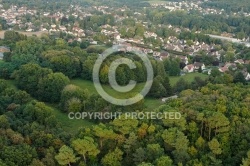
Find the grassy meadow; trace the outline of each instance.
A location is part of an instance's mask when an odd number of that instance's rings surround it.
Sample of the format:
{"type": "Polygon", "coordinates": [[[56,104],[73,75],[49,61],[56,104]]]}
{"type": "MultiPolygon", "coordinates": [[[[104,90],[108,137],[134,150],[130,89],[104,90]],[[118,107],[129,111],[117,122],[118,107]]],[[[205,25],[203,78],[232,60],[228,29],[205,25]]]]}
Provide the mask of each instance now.
{"type": "MultiPolygon", "coordinates": [[[[61,112],[57,105],[53,104],[50,104],[46,103],[47,106],[53,109],[53,112],[58,121],[62,124],[62,126],[65,130],[66,131],[73,134],[77,132],[79,128],[84,127],[89,127],[94,124],[93,123],[88,121],[89,120],[71,120],[68,118],[68,114],[61,112]]],[[[122,93],[117,92],[108,85],[104,85],[103,88],[107,93],[114,97],[121,98],[125,98],[130,95],[136,93],[140,92],[143,87],[144,87],[144,83],[139,83],[133,90],[129,92],[122,95],[120,94],[122,93]]],[[[87,89],[91,93],[98,94],[95,88],[93,83],[90,81],[85,80],[81,79],[71,79],[71,84],[78,86],[83,89],[87,89]]],[[[170,83],[173,87],[177,81],[182,77],[189,82],[192,82],[197,75],[203,79],[205,79],[209,76],[199,73],[191,73],[183,76],[174,77],[170,77],[170,83]]],[[[162,103],[161,99],[158,99],[146,97],[144,103],[146,107],[148,110],[152,110],[160,106],[162,103]]],[[[15,84],[15,80],[6,80],[9,85],[13,88],[17,90],[18,89],[15,84]]]]}
{"type": "MultiPolygon", "coordinates": [[[[144,83],[139,83],[133,90],[127,93],[121,93],[116,91],[111,87],[108,85],[103,85],[103,89],[109,94],[114,97],[119,98],[125,98],[141,91],[144,86],[144,83]]],[[[91,93],[97,94],[97,92],[95,88],[93,83],[90,81],[85,80],[81,79],[73,79],[72,81],[71,79],[71,84],[73,84],[82,88],[83,89],[89,89],[87,90],[91,93]]],[[[196,76],[203,78],[201,79],[206,79],[208,76],[204,74],[200,73],[190,73],[183,76],[170,77],[170,83],[173,87],[175,85],[178,80],[182,77],[183,78],[189,82],[192,82],[196,76]]],[[[148,109],[152,109],[156,108],[160,105],[162,104],[161,99],[150,98],[146,97],[145,100],[145,105],[148,109]]]]}

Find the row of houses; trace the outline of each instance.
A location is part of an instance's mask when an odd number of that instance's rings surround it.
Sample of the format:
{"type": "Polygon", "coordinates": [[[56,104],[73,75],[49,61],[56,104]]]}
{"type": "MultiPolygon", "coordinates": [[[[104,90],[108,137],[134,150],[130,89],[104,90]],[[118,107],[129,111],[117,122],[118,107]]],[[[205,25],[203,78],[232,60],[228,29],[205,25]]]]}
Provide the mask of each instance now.
{"type": "Polygon", "coordinates": [[[6,20],[7,25],[10,25],[11,26],[25,24],[22,20],[21,17],[27,15],[27,14],[31,15],[35,15],[37,14],[37,10],[26,9],[28,8],[26,7],[20,7],[18,8],[17,6],[13,5],[8,9],[6,11],[1,4],[0,6],[0,17],[1,17],[5,20],[6,20]]]}

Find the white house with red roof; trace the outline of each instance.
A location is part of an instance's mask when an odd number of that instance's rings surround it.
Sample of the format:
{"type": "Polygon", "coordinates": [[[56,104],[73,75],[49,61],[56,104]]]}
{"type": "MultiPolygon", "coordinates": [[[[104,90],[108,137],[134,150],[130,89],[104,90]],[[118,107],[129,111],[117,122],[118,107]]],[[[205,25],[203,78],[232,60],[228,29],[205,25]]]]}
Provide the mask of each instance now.
{"type": "Polygon", "coordinates": [[[186,66],[183,68],[183,71],[187,73],[191,73],[194,72],[195,68],[193,64],[190,64],[186,66]]]}

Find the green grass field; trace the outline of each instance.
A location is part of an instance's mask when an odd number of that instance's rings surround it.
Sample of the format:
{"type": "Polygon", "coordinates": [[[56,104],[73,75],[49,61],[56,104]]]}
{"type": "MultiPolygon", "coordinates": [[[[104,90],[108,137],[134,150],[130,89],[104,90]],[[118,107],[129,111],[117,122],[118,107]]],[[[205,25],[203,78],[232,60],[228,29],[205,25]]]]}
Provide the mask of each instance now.
{"type": "Polygon", "coordinates": [[[70,119],[68,118],[68,114],[62,112],[58,109],[56,105],[54,105],[46,103],[46,105],[53,109],[53,112],[58,121],[62,126],[63,129],[67,132],[74,134],[78,131],[79,128],[88,127],[92,127],[90,126],[95,125],[93,123],[88,121],[89,120],[84,120],[80,119],[78,120],[74,119],[70,119]]]}
{"type": "MultiPolygon", "coordinates": [[[[131,94],[140,92],[143,87],[144,87],[144,83],[139,83],[133,90],[127,93],[122,93],[122,94],[116,91],[111,87],[107,85],[104,85],[103,88],[105,91],[106,92],[112,96],[118,98],[126,98],[131,95],[131,94]]],[[[71,83],[82,88],[83,89],[88,89],[89,92],[94,94],[98,94],[92,82],[90,81],[79,79],[73,79],[75,80],[71,80],[71,83]]],[[[161,100],[160,99],[146,98],[145,99],[145,105],[148,109],[152,109],[155,108],[161,104],[162,104],[161,100]]]]}
{"type": "MultiPolygon", "coordinates": [[[[68,114],[61,112],[59,108],[55,105],[49,104],[47,103],[45,104],[54,110],[54,114],[59,122],[60,123],[61,123],[64,130],[68,132],[73,134],[77,132],[79,128],[84,127],[89,127],[93,125],[93,123],[88,121],[89,120],[71,120],[68,118],[68,114]]],[[[106,92],[115,97],[121,98],[125,98],[132,93],[137,93],[143,88],[144,84],[145,83],[140,83],[130,92],[122,95],[114,90],[109,86],[104,84],[103,88],[106,92]]],[[[97,94],[97,92],[95,88],[93,83],[90,81],[79,79],[74,79],[70,81],[72,82],[71,83],[80,87],[84,89],[89,89],[87,90],[91,93],[97,94]]],[[[207,78],[209,76],[199,73],[191,73],[186,75],[177,77],[170,77],[170,82],[172,86],[182,77],[188,81],[191,82],[197,76],[201,77],[203,79],[207,78]]],[[[152,110],[158,107],[162,104],[161,99],[150,98],[146,97],[145,100],[145,105],[148,110],[152,110]]],[[[15,84],[15,80],[6,80],[9,85],[13,88],[17,90],[18,89],[15,84]]]]}
{"type": "MultiPolygon", "coordinates": [[[[170,77],[170,83],[173,87],[175,85],[177,81],[181,78],[183,78],[189,82],[191,82],[193,81],[195,77],[199,77],[203,79],[204,81],[207,77],[208,79],[208,75],[207,75],[200,73],[190,73],[183,76],[178,76],[170,77]]],[[[87,80],[77,79],[73,79],[72,81],[71,79],[71,84],[73,84],[82,88],[83,89],[87,89],[92,93],[97,93],[97,92],[92,82],[87,80]]],[[[119,93],[118,93],[109,86],[104,84],[103,89],[112,95],[115,95],[113,96],[118,97],[119,93]]],[[[145,83],[140,83],[131,91],[133,92],[137,92],[143,88],[144,84],[145,83]]]]}
{"type": "Polygon", "coordinates": [[[208,76],[208,75],[200,73],[188,73],[188,74],[181,76],[170,77],[170,83],[172,86],[176,84],[177,81],[181,78],[183,78],[189,82],[189,83],[193,81],[195,77],[199,77],[204,80],[209,77],[208,76]]]}
{"type": "MultiPolygon", "coordinates": [[[[119,98],[125,98],[141,91],[141,90],[144,86],[144,83],[139,83],[133,90],[127,93],[122,93],[118,92],[113,89],[108,85],[103,85],[103,89],[109,94],[114,97],[119,98]]],[[[82,88],[83,89],[88,89],[89,92],[94,94],[98,94],[92,82],[90,81],[79,79],[73,79],[72,81],[71,79],[71,84],[73,84],[82,88]]],[[[170,83],[173,87],[175,85],[178,80],[182,77],[183,78],[189,82],[192,82],[196,76],[203,78],[201,79],[206,79],[208,76],[204,74],[200,73],[190,73],[183,76],[171,77],[170,78],[170,83]]],[[[145,105],[148,109],[152,109],[156,108],[162,104],[161,99],[150,98],[146,97],[145,100],[145,105]]]]}

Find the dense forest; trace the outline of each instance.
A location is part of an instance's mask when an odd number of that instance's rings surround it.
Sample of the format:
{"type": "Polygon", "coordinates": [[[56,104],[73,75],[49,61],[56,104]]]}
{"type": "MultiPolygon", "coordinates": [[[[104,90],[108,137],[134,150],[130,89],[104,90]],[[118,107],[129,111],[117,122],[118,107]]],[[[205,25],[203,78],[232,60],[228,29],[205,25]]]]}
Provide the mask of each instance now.
{"type": "Polygon", "coordinates": [[[162,12],[157,9],[157,10],[150,11],[150,10],[147,11],[148,17],[147,17],[152,23],[157,24],[169,24],[188,28],[195,31],[198,30],[203,30],[207,32],[208,33],[219,33],[223,32],[234,33],[238,36],[236,37],[242,38],[247,37],[250,33],[249,25],[250,21],[249,17],[242,17],[238,16],[230,15],[227,17],[222,15],[218,15],[212,14],[203,16],[200,12],[192,11],[188,13],[185,11],[168,12],[163,9],[162,12]],[[242,36],[244,37],[239,37],[242,36]]]}
{"type": "Polygon", "coordinates": [[[213,7],[226,10],[228,12],[236,12],[240,11],[245,12],[249,12],[250,10],[249,2],[246,0],[240,0],[236,1],[232,0],[212,0],[210,1],[206,1],[203,5],[206,7],[213,7]]]}
{"type": "MultiPolygon", "coordinates": [[[[44,35],[40,38],[34,36],[28,37],[13,31],[6,31],[4,39],[0,41],[2,45],[8,45],[11,49],[11,53],[4,53],[4,60],[0,64],[0,134],[0,166],[28,165],[32,166],[81,165],[93,165],[114,166],[125,165],[148,166],[154,165],[158,166],[185,165],[189,166],[232,165],[249,166],[250,162],[250,94],[250,86],[239,75],[233,76],[229,74],[221,75],[217,70],[213,70],[208,80],[197,78],[191,83],[181,79],[172,87],[169,83],[169,76],[180,72],[179,64],[181,60],[173,58],[161,61],[150,58],[154,70],[155,76],[149,96],[156,98],[178,94],[179,98],[170,100],[153,110],[149,110],[144,105],[143,101],[128,107],[122,107],[111,105],[99,96],[91,93],[87,90],[71,84],[71,78],[79,78],[91,81],[93,65],[100,51],[91,46],[85,49],[81,49],[81,43],[70,45],[62,39],[57,39],[44,35]],[[178,112],[182,115],[181,119],[171,119],[165,118],[156,120],[127,118],[123,115],[117,119],[93,121],[93,126],[84,126],[75,133],[70,133],[65,131],[55,115],[51,105],[55,106],[65,114],[69,112],[96,112],[135,111],[139,112],[152,111],[159,113],[178,112]],[[9,84],[10,80],[16,83],[13,85],[9,84]]],[[[139,82],[145,82],[145,70],[137,56],[118,53],[106,60],[101,69],[100,78],[103,84],[107,84],[107,67],[111,61],[117,58],[127,56],[137,64],[137,70],[129,71],[126,66],[120,66],[116,74],[119,84],[126,84],[129,79],[134,78],[139,82]]]]}
{"type": "Polygon", "coordinates": [[[250,157],[247,153],[249,150],[249,140],[250,126],[249,122],[250,90],[249,86],[237,85],[217,85],[209,84],[198,91],[188,90],[182,92],[179,99],[172,100],[154,110],[157,112],[173,112],[177,111],[183,114],[182,120],[171,120],[167,119],[157,120],[115,119],[108,123],[99,123],[90,128],[83,128],[75,135],[70,135],[62,130],[55,117],[52,110],[43,103],[34,100],[24,91],[17,91],[8,86],[5,81],[1,80],[1,114],[0,118],[1,124],[1,148],[0,159],[1,165],[35,165],[64,165],[68,164],[85,165],[96,165],[101,164],[105,166],[116,165],[157,165],[161,166],[174,165],[239,165],[248,166],[250,157]]]}
{"type": "MultiPolygon", "coordinates": [[[[217,69],[222,63],[234,63],[236,59],[244,61],[250,60],[250,48],[212,38],[206,34],[215,34],[220,35],[226,32],[239,39],[248,39],[250,34],[250,16],[244,16],[245,12],[250,12],[250,5],[249,0],[194,0],[205,10],[177,10],[171,11],[162,5],[153,8],[150,4],[165,1],[142,0],[0,0],[6,12],[13,5],[38,10],[34,15],[28,14],[16,18],[26,23],[34,23],[34,31],[41,31],[41,28],[51,29],[53,23],[58,27],[64,27],[71,32],[76,27],[83,30],[85,36],[80,38],[61,31],[57,31],[51,35],[43,34],[39,37],[35,35],[28,37],[11,29],[23,31],[27,30],[9,24],[4,18],[0,18],[1,30],[5,30],[4,38],[0,40],[0,46],[6,46],[10,51],[5,52],[0,60],[0,166],[128,166],[250,166],[250,85],[243,74],[250,73],[250,64],[236,64],[235,68],[230,67],[224,74],[217,69]],[[142,40],[144,44],[127,43],[128,45],[151,49],[168,57],[160,60],[152,56],[153,52],[147,55],[153,69],[154,76],[151,89],[144,99],[134,104],[125,107],[111,104],[93,91],[93,67],[98,57],[102,56],[104,50],[111,47],[115,35],[106,35],[102,33],[102,26],[110,25],[104,30],[115,31],[122,38],[142,40]],[[196,42],[209,44],[212,49],[207,54],[202,51],[196,52],[191,57],[187,48],[174,54],[169,50],[163,51],[164,44],[171,43],[170,38],[185,42],[189,47],[196,42]],[[186,65],[183,61],[183,57],[187,59],[187,64],[202,63],[209,69],[205,75],[202,68],[196,69],[193,74],[199,74],[189,81],[182,70],[186,65]],[[126,113],[145,113],[147,112],[165,114],[180,114],[181,118],[139,118],[127,117],[126,113]],[[102,118],[107,113],[115,113],[122,112],[118,119],[113,117],[92,119],[88,117],[84,119],[70,119],[69,113],[86,113],[91,114],[98,113],[102,118]],[[209,8],[223,12],[219,15],[201,13],[209,8]],[[72,15],[78,13],[78,6],[82,7],[83,17],[72,15]],[[59,13],[66,14],[58,20],[51,18],[59,13]],[[109,6],[105,12],[93,6],[105,6],[109,6]],[[157,37],[144,37],[147,32],[155,33],[157,37]],[[221,55],[220,59],[210,55],[215,52],[221,55]],[[97,46],[90,44],[93,40],[98,42],[97,46]],[[49,13],[49,17],[43,15],[49,13]]],[[[135,80],[139,85],[136,89],[145,83],[147,76],[147,71],[141,60],[137,55],[120,51],[109,56],[101,65],[99,78],[102,85],[112,94],[109,84],[109,67],[113,61],[122,58],[127,58],[135,64],[136,68],[131,70],[127,65],[119,65],[115,73],[117,83],[122,86],[127,85],[130,80],[135,80]]],[[[121,99],[135,96],[136,90],[129,93],[123,93],[118,95],[121,99]]],[[[168,0],[165,2],[180,2],[184,0],[168,0]]]]}

